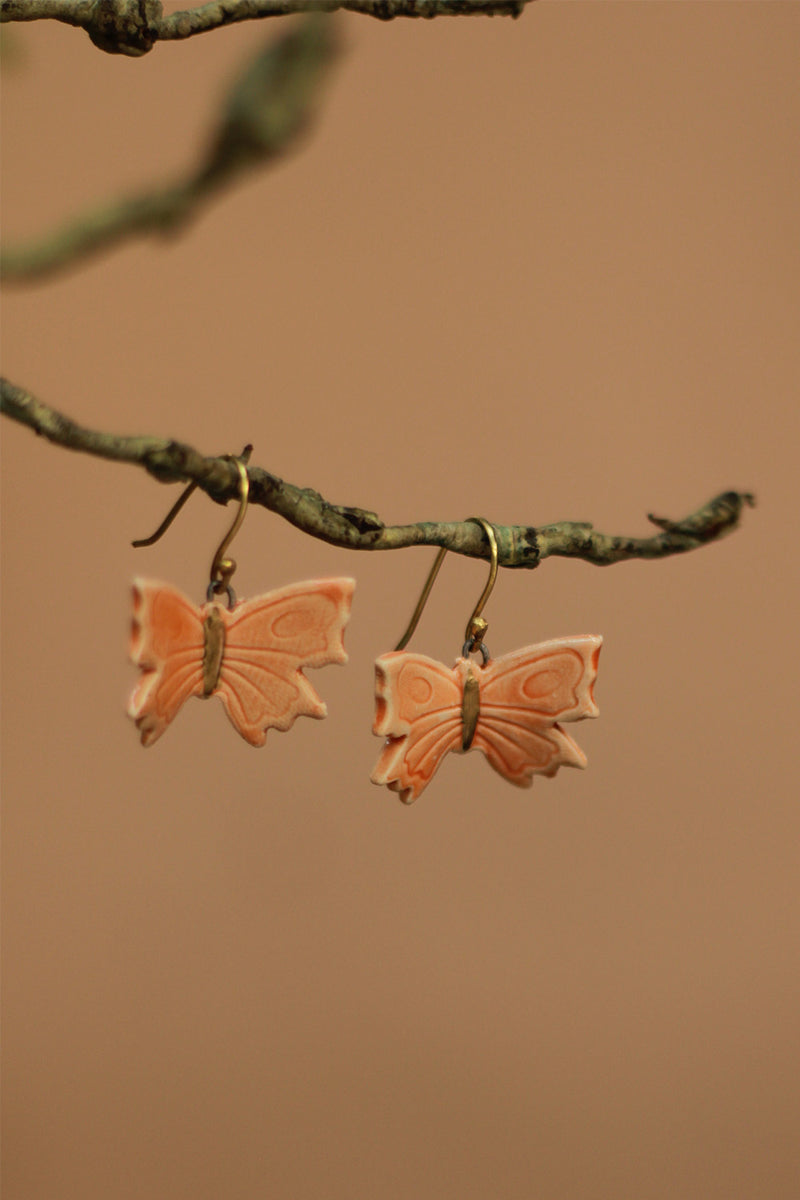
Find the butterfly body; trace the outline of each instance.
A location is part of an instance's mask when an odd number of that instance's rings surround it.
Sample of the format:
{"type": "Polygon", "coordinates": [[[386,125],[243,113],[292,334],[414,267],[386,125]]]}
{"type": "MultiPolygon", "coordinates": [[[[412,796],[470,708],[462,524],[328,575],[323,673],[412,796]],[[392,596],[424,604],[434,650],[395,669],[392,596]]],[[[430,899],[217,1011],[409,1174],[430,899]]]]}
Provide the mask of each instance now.
{"type": "Polygon", "coordinates": [[[213,694],[219,683],[225,644],[225,623],[220,604],[210,604],[203,621],[204,649],[202,665],[203,679],[203,697],[206,698],[213,694]]]}
{"type": "Polygon", "coordinates": [[[463,681],[463,692],[461,709],[462,729],[461,749],[464,753],[471,748],[477,728],[477,724],[480,713],[480,685],[478,679],[472,670],[469,670],[463,681]]]}
{"type": "Polygon", "coordinates": [[[300,714],[322,719],[328,709],[302,672],[302,668],[347,662],[342,633],[349,617],[354,583],[351,579],[308,580],[237,603],[230,609],[215,600],[198,607],[172,586],[138,578],[133,583],[134,608],[130,656],[143,673],[131,696],[128,712],[139,728],[143,746],[155,743],[189,696],[219,696],[234,727],[252,746],[264,745],[268,728],[286,731],[300,714]]]}
{"type": "Polygon", "coordinates": [[[561,765],[584,767],[587,762],[582,750],[557,723],[599,715],[592,693],[602,639],[594,635],[582,635],[529,646],[482,665],[462,657],[450,668],[426,656],[405,652],[392,652],[376,659],[376,705],[375,734],[387,739],[372,776],[373,782],[386,785],[408,803],[418,798],[447,753],[481,749],[492,767],[516,786],[530,787],[534,773],[552,777],[561,765]]]}

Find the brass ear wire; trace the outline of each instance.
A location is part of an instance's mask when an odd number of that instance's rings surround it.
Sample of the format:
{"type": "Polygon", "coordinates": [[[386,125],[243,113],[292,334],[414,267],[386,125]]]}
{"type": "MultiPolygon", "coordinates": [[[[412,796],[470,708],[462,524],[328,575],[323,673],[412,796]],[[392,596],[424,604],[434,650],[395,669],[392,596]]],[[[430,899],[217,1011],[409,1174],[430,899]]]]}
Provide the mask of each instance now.
{"type": "Polygon", "coordinates": [[[135,548],[147,547],[156,543],[163,536],[199,484],[195,480],[186,487],[155,532],[145,539],[133,540],[131,544],[135,548]]]}
{"type": "Polygon", "coordinates": [[[483,518],[468,518],[483,528],[490,546],[491,556],[490,574],[483,591],[468,621],[465,632],[465,641],[461,656],[480,651],[485,664],[489,658],[488,648],[483,644],[483,638],[488,628],[488,622],[480,615],[494,587],[498,571],[498,548],[494,527],[483,518]]]}
{"type": "MultiPolygon", "coordinates": [[[[481,651],[484,664],[489,661],[489,651],[483,642],[483,638],[488,628],[488,624],[480,615],[494,587],[498,571],[498,546],[493,526],[482,517],[469,517],[468,521],[480,525],[484,531],[490,546],[491,556],[490,574],[482,593],[467,623],[462,656],[481,651]]],[[[404,650],[416,628],[447,551],[447,547],[442,547],[438,552],[428,576],[408,627],[395,648],[396,651],[404,650]]]]}
{"type": "Polygon", "coordinates": [[[229,607],[233,607],[236,598],[230,585],[230,580],[236,569],[235,559],[225,557],[225,552],[241,526],[246,513],[249,495],[249,479],[245,465],[239,457],[233,460],[240,476],[240,499],[239,510],[230,529],[221,542],[213,558],[210,573],[210,580],[207,591],[207,597],[209,601],[222,592],[227,592],[229,607]]]}
{"type": "MultiPolygon", "coordinates": [[[[249,479],[245,465],[252,451],[252,446],[247,445],[240,456],[224,455],[225,459],[234,463],[239,474],[239,509],[232,525],[214,554],[210,571],[210,580],[207,591],[207,597],[209,601],[221,593],[226,592],[230,608],[235,604],[235,595],[229,581],[236,569],[236,561],[225,557],[225,552],[241,526],[247,509],[249,494],[249,479]]],[[[152,545],[164,535],[198,485],[194,480],[184,490],[156,531],[147,538],[132,541],[132,546],[138,548],[152,545]]]]}
{"type": "Polygon", "coordinates": [[[438,552],[408,626],[405,632],[396,646],[395,651],[404,650],[416,628],[429,595],[447,552],[447,548],[441,547],[438,552]]]}

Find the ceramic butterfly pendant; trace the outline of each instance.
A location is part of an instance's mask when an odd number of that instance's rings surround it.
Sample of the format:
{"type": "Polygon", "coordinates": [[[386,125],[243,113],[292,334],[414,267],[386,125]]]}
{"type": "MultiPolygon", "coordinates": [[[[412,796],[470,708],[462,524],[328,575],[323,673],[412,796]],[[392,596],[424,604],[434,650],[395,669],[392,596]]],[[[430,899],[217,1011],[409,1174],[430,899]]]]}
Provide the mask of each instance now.
{"type": "Polygon", "coordinates": [[[267,729],[288,730],[298,715],[325,718],[327,708],[302,672],[302,668],[347,662],[342,635],[350,615],[354,580],[345,578],[304,581],[234,604],[230,609],[213,599],[199,608],[171,585],[136,578],[133,584],[134,608],[130,652],[131,660],[143,673],[131,696],[127,714],[136,722],[144,747],[156,742],[189,696],[219,696],[234,727],[253,747],[265,744],[267,729]]]}
{"type": "Polygon", "coordinates": [[[584,768],[586,755],[559,724],[599,715],[593,694],[602,637],[583,635],[532,645],[480,665],[466,657],[458,658],[453,668],[422,655],[400,651],[390,652],[376,659],[376,714],[374,733],[387,739],[371,778],[374,783],[388,785],[406,804],[417,800],[449,751],[482,750],[492,767],[508,781],[520,787],[530,787],[534,773],[552,777],[561,765],[584,768]]]}

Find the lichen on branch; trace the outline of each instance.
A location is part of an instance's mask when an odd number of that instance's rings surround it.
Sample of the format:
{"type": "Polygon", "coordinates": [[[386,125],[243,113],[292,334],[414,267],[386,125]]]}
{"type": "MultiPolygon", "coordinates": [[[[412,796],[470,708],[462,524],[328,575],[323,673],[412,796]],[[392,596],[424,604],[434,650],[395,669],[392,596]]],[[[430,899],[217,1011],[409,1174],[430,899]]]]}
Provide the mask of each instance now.
{"type": "Polygon", "coordinates": [[[157,41],[180,40],[237,22],[289,15],[348,11],[386,20],[405,17],[430,19],[443,16],[492,15],[519,16],[531,0],[217,0],[164,16],[160,0],[0,0],[0,20],[4,22],[52,19],[85,29],[95,45],[106,52],[138,57],[150,51],[157,41]]]}
{"type": "MultiPolygon", "coordinates": [[[[508,568],[535,568],[544,558],[556,556],[577,558],[599,566],[637,559],[658,559],[695,549],[717,540],[737,527],[744,507],[754,505],[753,495],[727,490],[685,518],[676,521],[649,515],[659,532],[644,539],[598,533],[590,523],[566,521],[544,526],[493,525],[497,540],[499,565],[508,568]]],[[[466,556],[488,559],[490,551],[481,527],[471,522],[422,522],[400,526],[386,525],[377,514],[367,509],[332,504],[314,490],[290,484],[265,469],[247,464],[251,503],[275,512],[301,531],[339,547],[355,550],[392,550],[422,545],[441,547],[466,556]]],[[[239,474],[229,455],[205,456],[189,445],[170,439],[147,436],[124,436],[86,429],[8,380],[0,379],[0,412],[25,425],[59,446],[107,459],[141,466],[161,482],[193,483],[220,504],[239,498],[239,474]]]]}

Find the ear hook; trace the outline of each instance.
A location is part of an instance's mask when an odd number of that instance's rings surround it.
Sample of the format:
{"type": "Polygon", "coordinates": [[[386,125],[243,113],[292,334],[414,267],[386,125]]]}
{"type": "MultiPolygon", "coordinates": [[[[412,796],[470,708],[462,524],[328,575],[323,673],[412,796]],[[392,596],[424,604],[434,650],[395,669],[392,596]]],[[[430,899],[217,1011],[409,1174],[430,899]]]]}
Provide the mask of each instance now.
{"type": "MultiPolygon", "coordinates": [[[[463,657],[480,650],[485,665],[489,660],[489,652],[482,640],[489,625],[480,615],[494,587],[498,570],[498,546],[493,526],[482,517],[470,517],[468,521],[480,525],[486,534],[491,549],[491,562],[489,578],[467,624],[465,635],[466,640],[462,649],[463,657]]],[[[447,551],[447,547],[442,547],[437,554],[407,629],[394,649],[398,651],[403,650],[408,643],[416,628],[447,551]]]]}
{"type": "Polygon", "coordinates": [[[489,578],[466,626],[464,646],[462,650],[462,656],[481,651],[484,664],[490,659],[488,649],[483,642],[483,638],[488,628],[488,622],[480,615],[494,587],[498,571],[498,548],[494,527],[482,517],[468,519],[480,525],[486,534],[491,549],[491,561],[489,578]]]}
{"type": "MultiPolygon", "coordinates": [[[[240,480],[239,493],[239,510],[233,524],[218,548],[212,561],[207,597],[210,600],[221,592],[226,592],[231,608],[235,602],[235,596],[230,585],[230,579],[236,568],[236,561],[224,557],[225,552],[242,524],[247,507],[249,495],[249,479],[245,465],[249,459],[253,445],[247,445],[240,456],[224,455],[223,459],[233,462],[239,473],[240,480]]],[[[152,545],[163,536],[198,485],[194,480],[184,490],[156,531],[148,538],[132,541],[133,547],[138,548],[152,545]]]]}
{"type": "Polygon", "coordinates": [[[153,534],[144,539],[133,540],[131,544],[135,548],[140,548],[152,545],[159,540],[165,533],[198,485],[195,480],[186,487],[161,524],[153,534]]]}
{"type": "Polygon", "coordinates": [[[222,592],[227,593],[230,608],[235,604],[235,596],[229,582],[236,569],[235,559],[225,557],[225,552],[241,526],[247,509],[249,493],[249,479],[245,465],[239,457],[233,460],[240,477],[240,501],[239,510],[231,527],[223,539],[214,555],[210,572],[210,580],[206,595],[209,601],[222,592]]]}

